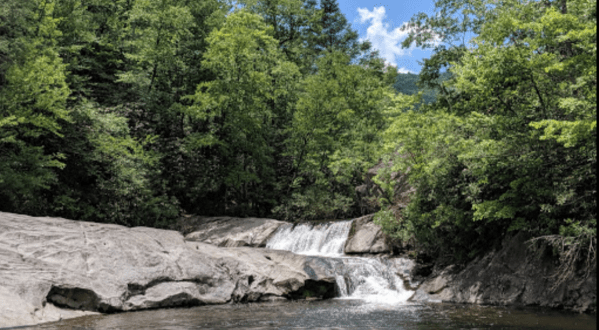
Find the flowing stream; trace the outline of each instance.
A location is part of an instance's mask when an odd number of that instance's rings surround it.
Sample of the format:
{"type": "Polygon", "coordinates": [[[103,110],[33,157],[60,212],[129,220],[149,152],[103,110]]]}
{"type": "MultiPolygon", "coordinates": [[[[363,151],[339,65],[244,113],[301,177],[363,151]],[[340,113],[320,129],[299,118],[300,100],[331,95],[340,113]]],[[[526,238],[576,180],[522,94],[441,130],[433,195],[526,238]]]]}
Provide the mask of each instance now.
{"type": "Polygon", "coordinates": [[[371,302],[393,304],[397,304],[405,302],[410,298],[414,291],[405,290],[403,281],[396,273],[396,269],[378,259],[345,256],[343,252],[352,224],[352,220],[318,224],[307,223],[295,225],[285,225],[279,228],[265,246],[270,249],[285,250],[299,254],[331,258],[329,261],[335,265],[335,276],[340,299],[359,299],[371,302]]]}

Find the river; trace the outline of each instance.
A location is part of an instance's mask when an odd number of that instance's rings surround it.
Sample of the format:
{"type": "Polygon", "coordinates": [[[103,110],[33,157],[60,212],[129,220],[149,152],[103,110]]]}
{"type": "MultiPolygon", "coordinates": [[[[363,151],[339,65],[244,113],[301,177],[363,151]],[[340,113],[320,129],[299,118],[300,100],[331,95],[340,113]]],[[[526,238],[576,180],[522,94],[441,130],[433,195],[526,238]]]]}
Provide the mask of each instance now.
{"type": "Polygon", "coordinates": [[[333,300],[237,304],[222,305],[134,312],[109,315],[84,317],[22,329],[68,330],[115,329],[158,329],[173,330],[196,329],[410,329],[417,330],[464,329],[520,329],[525,330],[542,329],[587,330],[596,329],[596,316],[530,308],[515,308],[434,303],[426,304],[407,303],[399,305],[373,304],[361,300],[331,299],[333,300]]]}

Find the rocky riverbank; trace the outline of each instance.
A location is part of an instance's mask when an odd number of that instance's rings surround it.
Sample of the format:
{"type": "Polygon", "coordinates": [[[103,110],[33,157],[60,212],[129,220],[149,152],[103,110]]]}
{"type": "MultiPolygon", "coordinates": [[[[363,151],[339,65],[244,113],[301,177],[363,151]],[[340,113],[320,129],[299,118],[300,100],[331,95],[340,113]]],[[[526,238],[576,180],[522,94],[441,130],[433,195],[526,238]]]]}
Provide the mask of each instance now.
{"type": "Polygon", "coordinates": [[[82,222],[58,218],[34,217],[0,212],[0,317],[0,328],[36,324],[101,312],[115,312],[167,307],[213,304],[222,304],[232,301],[254,301],[303,298],[307,296],[325,298],[334,295],[334,279],[327,263],[319,262],[319,258],[296,255],[290,252],[248,248],[220,248],[206,243],[186,241],[180,232],[141,227],[129,228],[116,225],[82,222]]]}
{"type": "MultiPolygon", "coordinates": [[[[244,219],[225,217],[183,219],[175,226],[178,231],[139,227],[135,228],[44,217],[34,217],[0,212],[0,328],[35,324],[97,313],[106,313],[170,307],[286,299],[330,298],[336,295],[336,269],[347,267],[342,260],[300,255],[285,251],[261,249],[278,228],[289,224],[271,219],[244,219]]],[[[534,253],[527,248],[525,234],[518,234],[506,240],[502,247],[463,266],[451,265],[443,267],[438,264],[415,264],[412,260],[392,257],[380,229],[372,223],[372,216],[354,220],[344,248],[346,254],[376,257],[405,280],[406,289],[416,291],[410,300],[500,305],[530,305],[560,308],[582,312],[596,312],[596,264],[591,269],[582,267],[574,277],[553,289],[555,272],[558,266],[551,255],[534,253]]]]}
{"type": "Polygon", "coordinates": [[[561,284],[556,282],[556,275],[559,270],[558,259],[552,255],[549,249],[538,251],[531,250],[527,244],[528,236],[524,233],[519,233],[504,240],[500,248],[470,262],[464,266],[451,265],[443,267],[435,266],[419,287],[412,299],[416,301],[434,301],[494,305],[536,306],[565,309],[580,312],[596,312],[596,264],[589,266],[581,265],[576,273],[561,284]]]}

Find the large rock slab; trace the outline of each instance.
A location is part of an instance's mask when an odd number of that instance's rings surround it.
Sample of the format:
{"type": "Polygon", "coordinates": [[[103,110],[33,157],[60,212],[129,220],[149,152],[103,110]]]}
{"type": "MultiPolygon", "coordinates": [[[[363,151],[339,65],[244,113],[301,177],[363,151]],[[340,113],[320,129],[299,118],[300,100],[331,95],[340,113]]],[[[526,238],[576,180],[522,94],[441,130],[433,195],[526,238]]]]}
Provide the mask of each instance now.
{"type": "Polygon", "coordinates": [[[75,221],[58,218],[34,217],[0,212],[0,306],[0,327],[29,325],[98,312],[117,312],[153,308],[210,304],[221,304],[232,301],[298,298],[307,287],[318,286],[334,291],[334,281],[328,264],[317,259],[282,251],[270,252],[260,249],[225,249],[198,242],[186,242],[181,234],[175,231],[154,229],[142,227],[131,228],[115,225],[75,221]]]}
{"type": "Polygon", "coordinates": [[[262,301],[276,299],[281,297],[290,298],[297,298],[302,296],[304,289],[311,289],[304,286],[319,285],[326,289],[321,298],[333,298],[335,291],[335,270],[334,261],[326,258],[300,255],[287,251],[260,249],[246,247],[230,248],[221,248],[205,243],[188,241],[187,244],[193,249],[201,250],[217,259],[231,269],[230,273],[233,273],[238,280],[236,289],[232,294],[232,301],[262,301]]]}
{"type": "Polygon", "coordinates": [[[345,244],[344,251],[347,254],[368,254],[387,253],[391,251],[385,240],[384,235],[380,227],[373,222],[374,215],[370,215],[364,216],[353,220],[352,229],[350,230],[350,234],[345,244]]]}
{"type": "Polygon", "coordinates": [[[213,217],[192,217],[181,219],[178,224],[178,229],[183,232],[186,240],[203,242],[223,247],[237,247],[241,246],[260,247],[265,247],[268,239],[284,222],[272,219],[260,218],[213,217]]]}
{"type": "Polygon", "coordinates": [[[489,253],[483,257],[470,262],[466,267],[460,269],[454,265],[449,266],[426,279],[418,289],[412,299],[416,301],[442,301],[447,302],[498,305],[529,305],[568,309],[581,312],[596,310],[596,263],[591,270],[584,267],[577,274],[555,289],[550,290],[554,283],[553,275],[557,268],[556,259],[546,255],[540,255],[531,251],[526,244],[527,236],[523,232],[505,240],[501,249],[489,253]]]}

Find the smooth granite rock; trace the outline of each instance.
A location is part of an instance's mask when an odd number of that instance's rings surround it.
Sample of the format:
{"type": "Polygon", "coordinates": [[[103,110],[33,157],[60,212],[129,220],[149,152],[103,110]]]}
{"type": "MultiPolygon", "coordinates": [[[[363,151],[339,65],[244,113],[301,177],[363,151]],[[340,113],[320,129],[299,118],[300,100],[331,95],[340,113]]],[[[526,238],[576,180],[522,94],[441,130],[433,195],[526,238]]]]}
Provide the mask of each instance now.
{"type": "Polygon", "coordinates": [[[364,216],[353,220],[352,229],[350,230],[350,234],[345,244],[344,251],[347,254],[366,254],[387,253],[391,251],[386,243],[384,236],[380,227],[373,222],[374,215],[370,215],[364,216]]]}
{"type": "Polygon", "coordinates": [[[256,301],[271,300],[272,296],[286,297],[293,298],[292,296],[299,292],[307,281],[318,282],[325,286],[328,291],[327,295],[334,291],[335,284],[334,271],[334,266],[325,258],[299,255],[286,251],[259,249],[246,247],[232,248],[221,248],[204,243],[187,241],[187,243],[191,248],[203,251],[221,261],[226,262],[227,267],[232,267],[238,280],[236,288],[232,295],[233,301],[256,301]]]}
{"type": "Polygon", "coordinates": [[[221,248],[198,242],[186,242],[181,234],[175,231],[153,229],[143,227],[131,228],[115,225],[75,221],[58,218],[34,217],[0,212],[0,327],[29,325],[98,312],[116,312],[152,308],[225,303],[229,301],[251,301],[293,298],[302,298],[302,290],[316,285],[334,291],[334,281],[329,264],[313,257],[299,256],[289,252],[271,252],[261,249],[237,248],[221,248]]]}
{"type": "Polygon", "coordinates": [[[181,219],[178,223],[176,229],[180,230],[185,236],[185,240],[203,242],[223,247],[237,247],[242,246],[261,247],[265,247],[268,239],[284,222],[272,219],[258,218],[215,217],[191,217],[181,219]]]}

